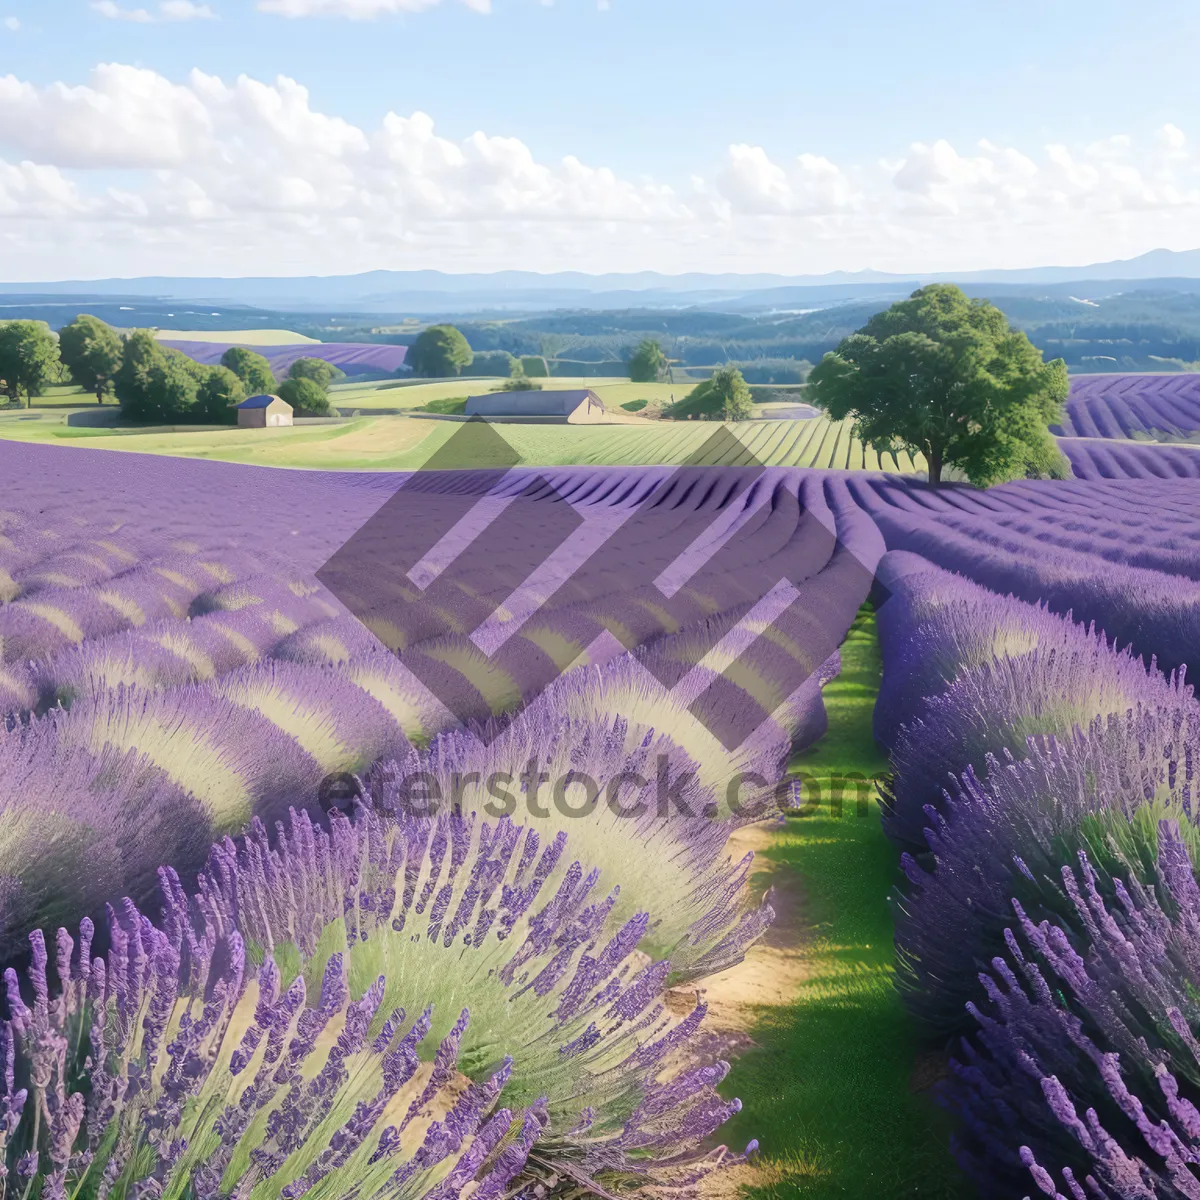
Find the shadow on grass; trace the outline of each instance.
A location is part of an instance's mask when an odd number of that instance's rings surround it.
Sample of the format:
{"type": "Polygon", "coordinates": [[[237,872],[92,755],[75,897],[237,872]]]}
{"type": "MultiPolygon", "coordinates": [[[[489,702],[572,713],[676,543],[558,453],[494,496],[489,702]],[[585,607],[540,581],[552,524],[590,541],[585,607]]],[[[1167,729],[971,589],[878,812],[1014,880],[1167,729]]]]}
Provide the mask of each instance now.
{"type": "Polygon", "coordinates": [[[760,1183],[747,1193],[758,1200],[852,1196],[883,1200],[901,1197],[960,1198],[971,1194],[950,1158],[948,1122],[926,1092],[913,1088],[922,1049],[893,985],[893,927],[887,897],[897,873],[897,855],[882,833],[871,782],[888,768],[871,735],[871,714],[881,672],[872,614],[864,609],[843,646],[843,674],[824,690],[831,728],[825,738],[792,766],[804,778],[809,815],[787,819],[762,855],[771,865],[770,882],[798,890],[804,897],[800,934],[805,976],[791,1005],[757,1009],[752,1048],[736,1061],[728,1081],[728,1094],[741,1096],[745,1108],[725,1134],[734,1146],[753,1136],[762,1143],[760,1183]]]}

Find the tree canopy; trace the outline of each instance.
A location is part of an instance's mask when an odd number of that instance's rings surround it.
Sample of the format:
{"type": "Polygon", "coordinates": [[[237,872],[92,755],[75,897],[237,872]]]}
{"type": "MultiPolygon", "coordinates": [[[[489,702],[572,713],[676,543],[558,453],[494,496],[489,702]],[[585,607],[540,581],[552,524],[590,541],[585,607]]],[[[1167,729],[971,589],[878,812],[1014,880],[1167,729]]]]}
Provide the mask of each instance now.
{"type": "Polygon", "coordinates": [[[239,378],[226,367],[201,365],[175,349],[162,346],[150,331],[136,330],[124,337],[121,363],[114,378],[116,395],[122,406],[122,415],[132,421],[172,424],[205,423],[231,423],[236,417],[233,406],[245,398],[245,389],[239,378]]]}
{"type": "Polygon", "coordinates": [[[645,339],[634,350],[629,360],[628,367],[631,381],[640,383],[657,382],[665,378],[668,368],[668,359],[659,342],[653,339],[645,339]]]}
{"type": "Polygon", "coordinates": [[[452,325],[435,325],[427,328],[416,338],[407,355],[407,361],[415,374],[428,377],[447,377],[459,375],[472,362],[473,354],[465,336],[452,325]]]}
{"type": "Polygon", "coordinates": [[[122,343],[118,334],[107,324],[91,314],[81,314],[59,331],[59,353],[74,382],[94,394],[98,403],[103,404],[105,396],[113,392],[114,378],[122,360],[122,343]]]}
{"type": "Polygon", "coordinates": [[[718,369],[713,375],[710,381],[714,398],[720,405],[724,419],[729,421],[749,419],[753,414],[753,404],[751,392],[740,370],[735,366],[729,364],[718,369]]]}
{"type": "Polygon", "coordinates": [[[697,385],[685,396],[665,409],[663,415],[672,420],[693,419],[716,421],[748,419],[753,413],[752,394],[739,369],[733,364],[727,364],[713,373],[710,378],[697,385]]]}
{"type": "Polygon", "coordinates": [[[44,387],[58,378],[60,363],[58,343],[45,322],[28,320],[18,320],[0,324],[0,386],[13,404],[24,398],[29,403],[33,397],[40,395],[44,387]]]}
{"type": "Polygon", "coordinates": [[[213,366],[204,369],[204,374],[197,389],[196,404],[197,414],[201,420],[215,424],[236,422],[236,406],[246,399],[246,390],[242,380],[233,372],[224,366],[213,366]]]}
{"type": "Polygon", "coordinates": [[[327,391],[332,382],[345,377],[345,373],[330,363],[322,359],[310,357],[303,357],[294,361],[289,369],[288,377],[292,379],[306,378],[316,382],[323,392],[327,391]]]}
{"type": "Polygon", "coordinates": [[[1061,359],[1046,363],[1024,333],[1012,329],[1003,313],[986,300],[970,300],[954,285],[936,284],[916,290],[911,297],[876,315],[822,359],[810,376],[807,398],[835,419],[853,418],[855,435],[880,452],[903,450],[924,455],[932,484],[940,483],[944,467],[955,466],[980,487],[1017,477],[1064,477],[1070,472],[1047,427],[1060,419],[1068,388],[1067,368],[1061,359]]]}
{"type": "Polygon", "coordinates": [[[245,347],[234,346],[228,348],[221,357],[221,366],[233,372],[242,382],[248,395],[274,393],[276,382],[269,361],[262,355],[245,347]]]}
{"type": "Polygon", "coordinates": [[[303,377],[288,377],[278,386],[277,394],[298,412],[315,416],[330,416],[335,414],[325,390],[314,379],[303,377]]]}

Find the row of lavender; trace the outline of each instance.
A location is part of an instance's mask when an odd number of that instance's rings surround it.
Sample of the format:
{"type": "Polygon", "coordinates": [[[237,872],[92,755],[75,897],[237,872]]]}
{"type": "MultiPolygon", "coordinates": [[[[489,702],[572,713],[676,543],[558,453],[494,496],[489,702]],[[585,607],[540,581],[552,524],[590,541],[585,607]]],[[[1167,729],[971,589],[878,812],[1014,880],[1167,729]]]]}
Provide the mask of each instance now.
{"type": "MultiPolygon", "coordinates": [[[[150,902],[156,866],[167,905],[154,921],[125,900],[101,924],[58,933],[52,970],[38,932],[26,983],[10,972],[1,1125],[9,1183],[50,1193],[197,1194],[458,1196],[542,1195],[578,1188],[687,1196],[734,1156],[702,1147],[732,1110],[714,1091],[727,1068],[694,1050],[705,1007],[666,1006],[663,994],[737,961],[771,917],[746,899],[747,863],[728,859],[730,830],[788,796],[777,787],[792,748],[823,731],[820,685],[836,667],[836,646],[865,594],[883,543],[838,482],[777,473],[749,490],[658,479],[649,505],[663,518],[624,542],[624,563],[658,569],[658,554],[729,510],[713,537],[738,532],[734,565],[676,589],[648,624],[627,617],[656,607],[628,591],[633,576],[589,578],[489,659],[460,620],[492,583],[466,572],[449,592],[369,614],[397,652],[391,653],[310,576],[323,544],[307,527],[280,538],[278,511],[296,476],[238,473],[226,521],[161,521],[171,499],[148,486],[159,464],[147,464],[134,519],[76,520],[70,493],[5,519],[0,633],[9,730],[0,741],[6,833],[0,864],[6,936],[78,918],[125,893],[150,902]],[[537,803],[520,768],[552,781],[619,783],[619,803],[537,803]],[[744,577],[777,570],[796,592],[768,613],[752,602],[744,577]],[[357,775],[354,813],[319,816],[321,779],[357,775]],[[429,778],[457,803],[435,816],[416,817],[406,801],[412,778],[429,778]],[[775,714],[739,740],[722,739],[722,712],[775,714]]],[[[561,476],[523,503],[643,511],[645,475],[561,476]]],[[[377,507],[383,496],[360,484],[349,502],[377,507]]],[[[305,503],[322,505],[309,475],[305,503]]]]}
{"type": "Polygon", "coordinates": [[[895,781],[884,797],[885,828],[903,848],[906,883],[896,901],[900,987],[912,1011],[934,1037],[954,1039],[947,1098],[960,1115],[959,1154],[986,1195],[1043,1194],[1056,1197],[1171,1197],[1196,1195],[1192,1163],[1200,1162],[1200,1046],[1196,1041],[1200,895],[1192,865],[1199,846],[1192,774],[1200,739],[1200,710],[1180,677],[1168,677],[1070,619],[979,587],[911,553],[893,552],[884,558],[880,576],[891,592],[879,615],[886,671],[876,715],[876,734],[890,750],[895,781]]]}

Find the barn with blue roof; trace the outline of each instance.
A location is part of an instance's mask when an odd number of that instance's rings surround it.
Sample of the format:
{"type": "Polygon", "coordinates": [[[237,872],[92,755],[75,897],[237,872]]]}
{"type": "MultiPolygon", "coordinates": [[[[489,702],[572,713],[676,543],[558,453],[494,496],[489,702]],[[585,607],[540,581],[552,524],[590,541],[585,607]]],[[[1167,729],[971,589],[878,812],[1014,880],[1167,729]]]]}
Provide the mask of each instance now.
{"type": "Polygon", "coordinates": [[[248,398],[237,406],[238,422],[239,427],[259,428],[289,426],[293,425],[293,407],[279,396],[271,394],[260,394],[248,398]]]}

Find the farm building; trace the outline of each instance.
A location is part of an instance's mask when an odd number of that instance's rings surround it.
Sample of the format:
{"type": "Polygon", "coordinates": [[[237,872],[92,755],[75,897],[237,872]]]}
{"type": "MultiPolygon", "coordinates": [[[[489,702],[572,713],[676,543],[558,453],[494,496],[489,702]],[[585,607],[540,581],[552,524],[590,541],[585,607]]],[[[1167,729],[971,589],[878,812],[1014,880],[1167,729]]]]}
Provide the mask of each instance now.
{"type": "Polygon", "coordinates": [[[468,417],[475,416],[498,421],[580,424],[626,423],[628,419],[609,412],[595,393],[589,389],[573,390],[538,390],[500,392],[468,397],[464,411],[468,417]]]}
{"type": "Polygon", "coordinates": [[[255,428],[285,426],[291,426],[293,422],[293,407],[278,396],[269,394],[260,394],[249,398],[237,406],[239,426],[255,428]]]}

